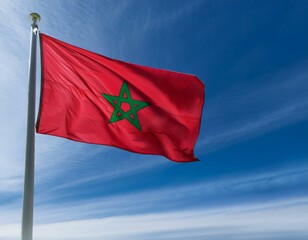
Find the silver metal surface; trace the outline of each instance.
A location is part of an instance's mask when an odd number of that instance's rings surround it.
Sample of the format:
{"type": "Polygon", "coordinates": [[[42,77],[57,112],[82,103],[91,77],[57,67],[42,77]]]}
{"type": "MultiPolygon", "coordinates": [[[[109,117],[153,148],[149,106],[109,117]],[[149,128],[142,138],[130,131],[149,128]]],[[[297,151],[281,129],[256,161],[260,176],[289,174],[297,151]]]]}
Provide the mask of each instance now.
{"type": "Polygon", "coordinates": [[[33,226],[33,211],[34,189],[34,170],[35,148],[35,109],[36,87],[36,64],[37,42],[38,28],[37,24],[40,20],[40,16],[36,13],[30,13],[31,27],[31,35],[29,64],[28,75],[29,80],[28,103],[27,128],[25,163],[24,188],[23,197],[22,227],[22,240],[32,240],[33,226]]]}

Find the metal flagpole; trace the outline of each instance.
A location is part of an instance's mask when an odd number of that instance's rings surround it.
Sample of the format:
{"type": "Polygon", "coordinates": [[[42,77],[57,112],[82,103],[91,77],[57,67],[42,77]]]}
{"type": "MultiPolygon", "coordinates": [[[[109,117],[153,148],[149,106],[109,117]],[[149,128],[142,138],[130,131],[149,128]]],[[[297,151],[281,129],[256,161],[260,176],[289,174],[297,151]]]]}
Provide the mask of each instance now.
{"type": "Polygon", "coordinates": [[[31,27],[31,36],[30,51],[29,64],[28,75],[29,81],[28,104],[27,129],[26,145],[25,164],[24,186],[23,199],[22,228],[22,240],[32,240],[33,226],[33,211],[34,189],[34,168],[35,146],[35,109],[36,87],[36,55],[38,28],[37,24],[40,20],[39,14],[35,13],[30,13],[31,27]]]}

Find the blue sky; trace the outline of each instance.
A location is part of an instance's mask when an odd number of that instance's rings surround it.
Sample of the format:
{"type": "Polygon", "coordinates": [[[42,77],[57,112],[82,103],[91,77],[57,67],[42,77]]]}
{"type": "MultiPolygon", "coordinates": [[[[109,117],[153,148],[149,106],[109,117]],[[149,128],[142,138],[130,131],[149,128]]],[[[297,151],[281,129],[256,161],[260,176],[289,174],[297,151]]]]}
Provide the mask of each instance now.
{"type": "MultiPolygon", "coordinates": [[[[36,165],[35,188],[34,239],[51,240],[125,239],[130,240],[158,239],[257,240],[303,240],[308,238],[308,149],[308,1],[251,1],[164,0],[70,1],[14,1],[1,1],[0,16],[0,81],[0,240],[11,240],[20,239],[20,231],[27,104],[27,78],[30,26],[28,15],[32,12],[37,12],[43,17],[39,25],[40,31],[64,41],[113,58],[148,66],[195,74],[206,84],[206,96],[200,133],[195,152],[200,162],[181,164],[172,162],[163,157],[135,154],[111,147],[84,144],[50,136],[36,135],[36,165]]],[[[37,101],[40,87],[38,68],[37,101]]]]}

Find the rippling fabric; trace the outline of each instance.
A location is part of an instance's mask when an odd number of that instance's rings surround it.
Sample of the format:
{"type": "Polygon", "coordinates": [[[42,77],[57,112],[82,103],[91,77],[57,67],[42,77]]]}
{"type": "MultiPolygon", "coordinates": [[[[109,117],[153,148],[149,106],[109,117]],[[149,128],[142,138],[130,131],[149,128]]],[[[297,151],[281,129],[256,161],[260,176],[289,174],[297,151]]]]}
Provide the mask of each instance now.
{"type": "Polygon", "coordinates": [[[133,152],[147,154],[155,154],[162,155],[176,162],[186,162],[198,160],[194,155],[194,147],[199,133],[204,97],[204,84],[196,77],[192,75],[147,67],[129,63],[109,58],[77,47],[61,41],[44,34],[40,34],[41,49],[42,77],[40,108],[37,126],[37,133],[57,136],[81,142],[113,146],[133,152]]]}

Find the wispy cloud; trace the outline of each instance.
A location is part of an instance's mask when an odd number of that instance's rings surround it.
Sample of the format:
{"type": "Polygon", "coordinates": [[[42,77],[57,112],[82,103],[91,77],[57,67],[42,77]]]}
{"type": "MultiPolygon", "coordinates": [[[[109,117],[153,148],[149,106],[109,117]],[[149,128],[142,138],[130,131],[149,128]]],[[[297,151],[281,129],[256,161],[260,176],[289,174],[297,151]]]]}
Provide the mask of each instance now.
{"type": "Polygon", "coordinates": [[[237,196],[237,202],[243,202],[262,191],[267,191],[271,189],[276,189],[276,195],[279,194],[279,189],[283,194],[283,190],[298,187],[304,188],[307,184],[308,174],[308,168],[304,165],[293,169],[289,166],[284,168],[262,173],[252,173],[240,176],[231,176],[213,180],[205,180],[195,183],[190,183],[186,185],[161,187],[157,189],[143,190],[122,194],[111,195],[103,197],[88,198],[85,200],[75,200],[74,194],[80,194],[72,192],[67,193],[63,192],[57,195],[48,191],[37,196],[40,207],[39,212],[43,213],[40,218],[43,216],[48,216],[48,221],[59,220],[59,214],[66,220],[70,220],[78,218],[87,218],[97,216],[105,216],[123,214],[128,214],[136,212],[142,212],[153,211],[152,206],[162,206],[158,211],[167,211],[167,209],[192,208],[197,207],[205,203],[209,206],[229,204],[224,201],[217,201],[214,199],[228,199],[232,203],[232,196],[237,196]],[[47,210],[54,208],[53,201],[56,201],[57,210],[47,210]],[[46,210],[49,214],[44,214],[46,210]],[[67,199],[63,201],[58,199],[67,199]],[[185,198],[189,195],[189,199],[185,198]]]}
{"type": "MultiPolygon", "coordinates": [[[[225,239],[243,239],[256,240],[269,238],[274,239],[288,239],[287,236],[291,239],[304,239],[308,236],[308,232],[306,226],[307,219],[308,202],[307,198],[293,200],[291,199],[284,201],[276,201],[264,204],[244,205],[221,208],[209,209],[201,209],[186,211],[180,211],[151,214],[146,214],[89,219],[73,221],[67,221],[45,224],[39,224],[35,225],[34,232],[35,237],[43,240],[52,239],[63,240],[74,239],[78,240],[93,239],[183,239],[208,239],[212,240],[225,239]]],[[[0,239],[19,239],[18,230],[20,226],[17,224],[9,224],[0,227],[0,239]]]]}
{"type": "MultiPolygon", "coordinates": [[[[207,209],[216,208],[223,206],[241,205],[246,203],[248,199],[255,204],[257,204],[259,197],[254,201],[250,200],[252,196],[258,196],[259,192],[275,189],[276,196],[280,195],[280,199],[284,199],[288,196],[283,196],[284,189],[291,189],[297,187],[305,188],[307,185],[308,173],[308,169],[305,164],[294,169],[289,166],[273,171],[252,173],[240,176],[232,176],[213,179],[215,180],[203,180],[196,183],[191,183],[186,185],[168,186],[152,189],[145,189],[118,194],[110,194],[103,197],[98,197],[90,193],[86,199],[80,199],[73,195],[80,194],[73,191],[66,191],[65,187],[72,188],[72,186],[65,186],[60,193],[56,191],[48,191],[36,193],[36,213],[35,218],[38,223],[55,223],[61,221],[70,221],[102,217],[116,216],[153,212],[152,206],[161,206],[161,208],[154,211],[155,212],[179,211],[179,209],[197,209],[206,206],[207,209]],[[228,199],[229,202],[223,201],[217,201],[217,199],[228,199]],[[235,201],[232,200],[232,196],[237,196],[235,201]]],[[[20,211],[20,199],[3,204],[0,208],[1,215],[7,224],[18,221],[16,213],[20,211]]],[[[270,198],[263,197],[264,201],[271,201],[270,198]]],[[[293,198],[295,202],[303,197],[293,198]]],[[[306,196],[304,190],[301,196],[306,196]]]]}
{"type": "Polygon", "coordinates": [[[307,79],[308,81],[307,61],[295,67],[281,71],[275,75],[255,81],[248,86],[243,84],[239,86],[235,86],[225,91],[216,97],[209,100],[205,103],[203,125],[206,130],[202,131],[198,144],[198,148],[206,147],[209,152],[226,146],[230,144],[246,140],[274,130],[278,128],[304,120],[308,118],[308,99],[307,101],[308,88],[307,79]]]}
{"type": "Polygon", "coordinates": [[[27,75],[28,57],[27,59],[29,40],[29,34],[26,30],[21,22],[22,16],[15,16],[20,13],[17,7],[15,12],[12,8],[12,4],[6,0],[1,3],[0,16],[0,32],[1,36],[0,43],[0,50],[1,54],[0,61],[0,69],[1,73],[0,80],[0,117],[0,160],[1,164],[0,173],[0,194],[4,192],[9,192],[20,191],[20,176],[22,175],[24,152],[20,150],[24,148],[24,143],[25,135],[24,131],[26,122],[26,104],[27,90],[27,75]],[[28,47],[23,48],[24,44],[28,47]]]}

